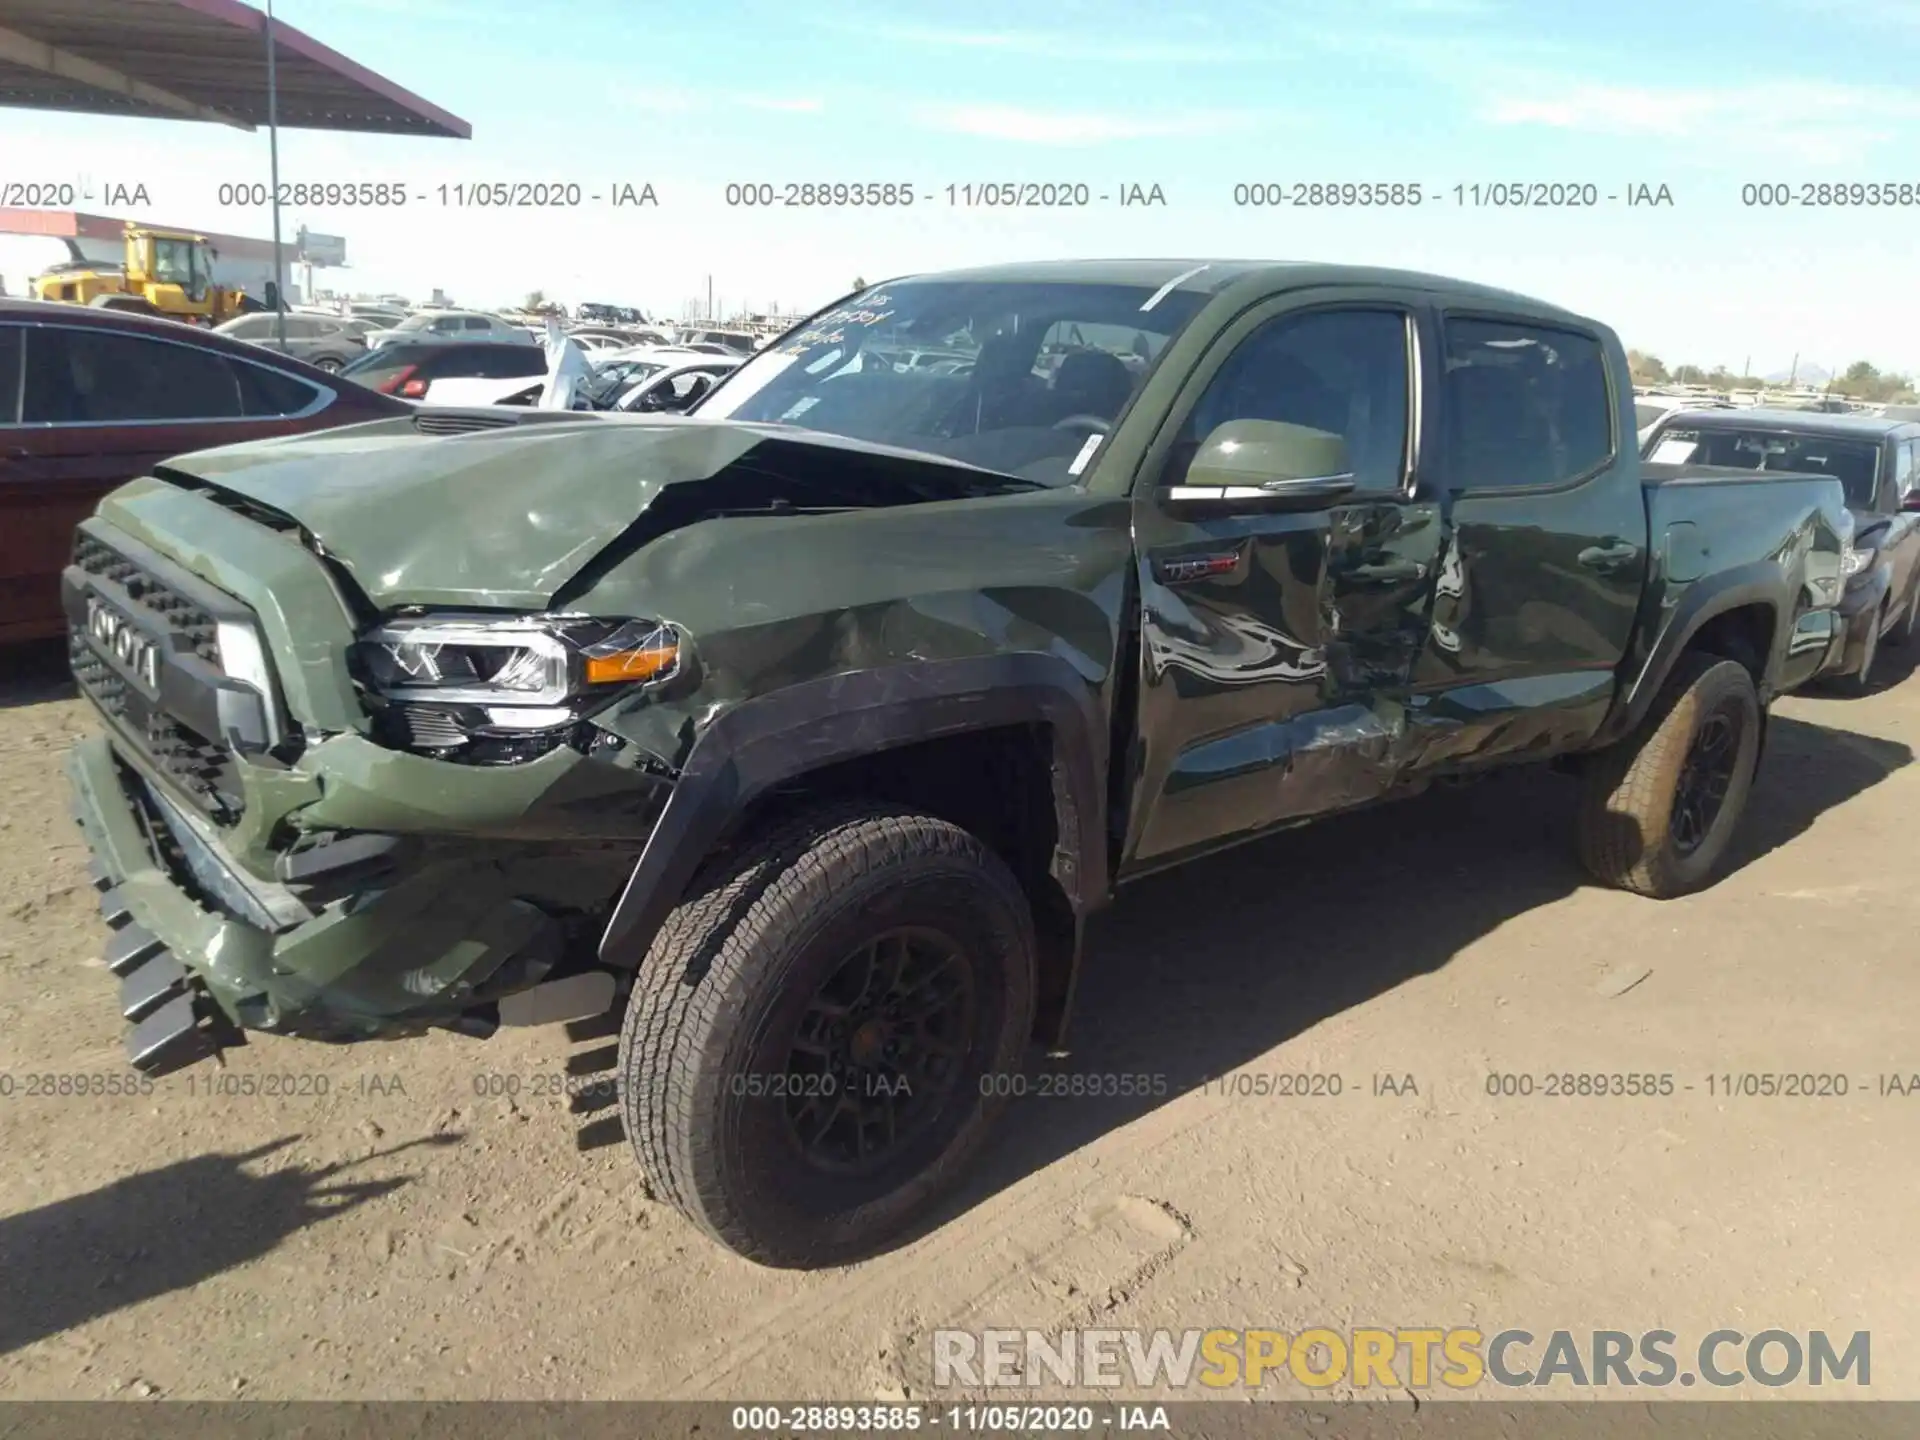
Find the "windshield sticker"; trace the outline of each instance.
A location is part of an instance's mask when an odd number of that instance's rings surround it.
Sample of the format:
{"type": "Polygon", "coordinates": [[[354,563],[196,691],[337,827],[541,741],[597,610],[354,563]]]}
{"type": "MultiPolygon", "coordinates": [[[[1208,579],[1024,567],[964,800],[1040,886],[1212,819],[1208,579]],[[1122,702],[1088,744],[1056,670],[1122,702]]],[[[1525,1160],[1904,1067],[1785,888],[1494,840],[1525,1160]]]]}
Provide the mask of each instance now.
{"type": "Polygon", "coordinates": [[[783,354],[801,355],[809,348],[821,344],[840,344],[846,339],[842,326],[873,326],[895,315],[885,295],[872,296],[868,304],[857,307],[841,307],[816,317],[806,329],[793,336],[779,348],[783,354]]]}
{"type": "Polygon", "coordinates": [[[1651,462],[1665,464],[1683,464],[1688,462],[1699,448],[1697,442],[1677,439],[1664,439],[1654,450],[1650,458],[1651,462]]]}
{"type": "Polygon", "coordinates": [[[1069,475],[1077,477],[1083,472],[1106,436],[1096,433],[1089,435],[1067,471],[1069,475]]]}

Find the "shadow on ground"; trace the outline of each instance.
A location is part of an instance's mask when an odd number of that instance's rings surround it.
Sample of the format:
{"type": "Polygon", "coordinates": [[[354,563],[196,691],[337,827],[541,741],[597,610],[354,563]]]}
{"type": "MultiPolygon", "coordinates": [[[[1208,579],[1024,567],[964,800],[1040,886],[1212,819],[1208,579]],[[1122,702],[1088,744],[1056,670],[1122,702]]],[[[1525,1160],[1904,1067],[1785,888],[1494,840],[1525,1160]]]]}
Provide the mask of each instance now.
{"type": "Polygon", "coordinates": [[[0,645],[0,710],[70,698],[77,695],[68,664],[64,640],[0,645]]]}
{"type": "Polygon", "coordinates": [[[358,1161],[313,1167],[294,1165],[257,1174],[245,1168],[294,1142],[290,1136],[242,1153],[198,1156],[0,1221],[0,1355],[108,1313],[198,1283],[266,1253],[294,1232],[399,1189],[412,1177],[337,1183],[344,1169],[421,1144],[449,1144],[460,1137],[448,1134],[410,1143],[358,1161]]]}
{"type": "MultiPolygon", "coordinates": [[[[1012,1108],[974,1183],[930,1223],[938,1225],[1024,1177],[1213,1078],[1242,1067],[1322,1020],[1435,970],[1509,919],[1591,884],[1573,853],[1574,783],[1544,769],[1528,768],[1376,810],[1331,819],[1139,882],[1093,923],[1067,1059],[1046,1067],[1085,1074],[1165,1076],[1164,1094],[1145,1098],[1039,1098],[1033,1093],[1012,1108]]],[[[1775,715],[1764,761],[1728,867],[1739,868],[1793,841],[1819,818],[1913,761],[1907,746],[1775,715]]],[[[1393,1056],[1355,1056],[1356,1071],[1393,1070],[1393,1056]]]]}

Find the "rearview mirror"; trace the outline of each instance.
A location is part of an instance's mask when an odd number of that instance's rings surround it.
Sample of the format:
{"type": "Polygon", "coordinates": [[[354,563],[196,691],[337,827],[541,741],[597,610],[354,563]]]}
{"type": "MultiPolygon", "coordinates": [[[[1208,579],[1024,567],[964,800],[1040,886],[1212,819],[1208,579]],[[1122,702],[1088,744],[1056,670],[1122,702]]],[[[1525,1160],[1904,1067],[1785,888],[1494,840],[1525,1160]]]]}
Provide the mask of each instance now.
{"type": "Polygon", "coordinates": [[[1180,485],[1162,488],[1161,499],[1171,505],[1244,511],[1311,509],[1327,505],[1351,493],[1357,487],[1345,438],[1339,434],[1277,421],[1235,420],[1218,425],[1199,446],[1180,485]]]}

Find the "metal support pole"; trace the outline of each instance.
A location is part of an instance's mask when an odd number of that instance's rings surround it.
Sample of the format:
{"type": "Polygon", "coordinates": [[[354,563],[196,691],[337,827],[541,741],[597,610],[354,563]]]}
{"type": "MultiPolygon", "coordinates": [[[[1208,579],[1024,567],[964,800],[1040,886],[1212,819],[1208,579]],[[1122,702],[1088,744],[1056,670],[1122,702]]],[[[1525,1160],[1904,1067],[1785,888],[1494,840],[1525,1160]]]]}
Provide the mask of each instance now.
{"type": "Polygon", "coordinates": [[[284,353],[286,346],[286,298],[281,284],[282,266],[282,239],[278,176],[277,92],[276,45],[272,0],[266,0],[264,29],[266,48],[270,158],[270,202],[272,214],[273,285],[276,333],[279,346],[284,353]]]}

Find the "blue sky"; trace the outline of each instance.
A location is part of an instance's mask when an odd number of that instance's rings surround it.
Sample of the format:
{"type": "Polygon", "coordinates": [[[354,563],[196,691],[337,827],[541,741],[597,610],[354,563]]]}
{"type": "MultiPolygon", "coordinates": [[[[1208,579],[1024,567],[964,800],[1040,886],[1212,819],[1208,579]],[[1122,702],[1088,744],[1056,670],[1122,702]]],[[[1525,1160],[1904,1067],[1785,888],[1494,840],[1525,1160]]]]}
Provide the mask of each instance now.
{"type": "MultiPolygon", "coordinates": [[[[1920,186],[1920,0],[1767,0],[1530,5],[1511,0],[1321,0],[1185,5],[1130,0],[948,3],[577,0],[562,9],[488,0],[281,0],[281,17],[473,123],[471,143],[289,132],[282,140],[283,180],[397,179],[426,192],[443,182],[513,179],[652,182],[659,209],[498,213],[413,204],[400,213],[289,211],[286,223],[347,236],[355,286],[505,303],[537,287],[563,300],[610,299],[677,314],[711,274],[722,303],[815,305],[855,277],[1004,259],[1080,254],[1259,255],[1403,265],[1507,285],[1595,314],[1666,359],[1783,369],[1794,353],[1832,368],[1864,356],[1885,367],[1920,370],[1920,330],[1908,323],[1920,209],[1786,210],[1743,207],[1743,182],[1881,180],[1920,186]],[[1165,208],[1009,212],[948,207],[946,184],[1008,180],[1159,184],[1165,208]],[[727,181],[907,181],[935,201],[896,211],[740,211],[723,203],[727,181]],[[1236,208],[1237,181],[1412,181],[1449,197],[1416,209],[1322,210],[1236,208]],[[1549,211],[1461,207],[1450,187],[1501,181],[1593,182],[1604,195],[1640,182],[1671,187],[1672,207],[1549,211]]],[[[265,235],[266,212],[220,208],[219,181],[265,179],[266,138],[209,128],[9,112],[0,121],[0,178],[146,179],[156,220],[265,235]]]]}

